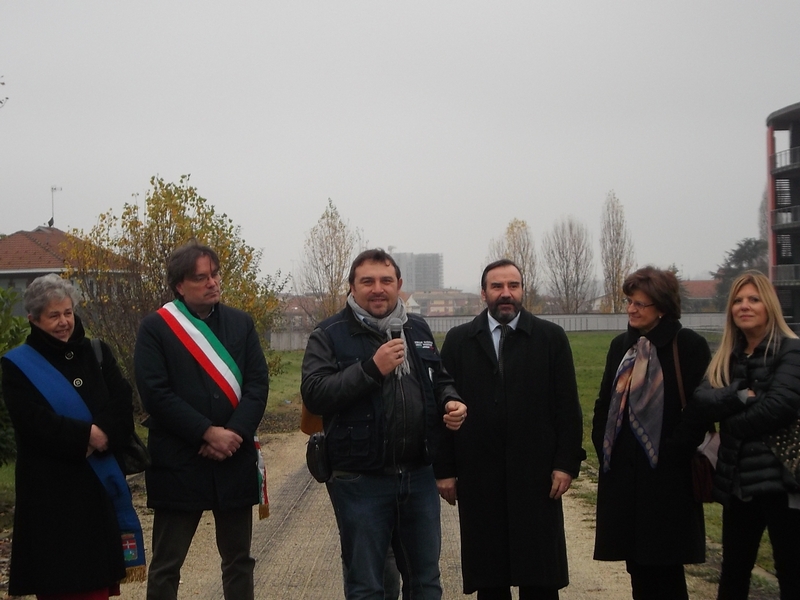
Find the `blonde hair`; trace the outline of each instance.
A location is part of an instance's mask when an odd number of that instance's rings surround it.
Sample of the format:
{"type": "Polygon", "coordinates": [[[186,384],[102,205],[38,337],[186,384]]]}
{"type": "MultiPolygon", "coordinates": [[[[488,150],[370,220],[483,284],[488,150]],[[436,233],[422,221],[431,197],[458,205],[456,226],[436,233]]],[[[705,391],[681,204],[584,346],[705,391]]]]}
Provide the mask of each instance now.
{"type": "Polygon", "coordinates": [[[752,284],[757,290],[758,294],[766,309],[767,350],[777,350],[784,337],[793,338],[798,337],[788,326],[785,322],[777,295],[769,279],[759,271],[751,270],[744,273],[735,279],[731,286],[726,307],[726,320],[720,344],[711,361],[707,370],[707,377],[714,388],[724,387],[730,383],[730,359],[735,347],[739,331],[733,320],[732,309],[735,297],[745,285],[752,284]]]}

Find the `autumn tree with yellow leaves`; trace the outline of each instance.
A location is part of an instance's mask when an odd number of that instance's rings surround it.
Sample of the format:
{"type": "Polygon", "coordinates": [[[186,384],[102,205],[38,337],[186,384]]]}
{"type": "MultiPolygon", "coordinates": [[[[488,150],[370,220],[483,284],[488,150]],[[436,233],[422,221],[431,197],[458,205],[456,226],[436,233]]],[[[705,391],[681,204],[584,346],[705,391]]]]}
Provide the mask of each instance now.
{"type": "MultiPolygon", "coordinates": [[[[171,252],[193,238],[214,249],[219,256],[222,279],[222,302],[252,315],[266,352],[268,347],[265,335],[279,316],[280,304],[278,296],[286,282],[280,275],[261,277],[259,271],[261,252],[246,244],[237,225],[224,213],[220,213],[189,184],[189,175],[183,175],[177,184],[153,176],[143,210],[136,203],[125,203],[119,216],[110,211],[100,215],[95,226],[90,231],[74,230],[70,232],[73,239],[63,250],[71,269],[68,275],[79,283],[83,296],[81,315],[92,335],[103,339],[112,347],[127,376],[133,375],[133,351],[140,321],[147,314],[156,310],[174,297],[166,281],[166,264],[171,252]]],[[[271,372],[280,370],[279,355],[267,353],[271,372]]]]}

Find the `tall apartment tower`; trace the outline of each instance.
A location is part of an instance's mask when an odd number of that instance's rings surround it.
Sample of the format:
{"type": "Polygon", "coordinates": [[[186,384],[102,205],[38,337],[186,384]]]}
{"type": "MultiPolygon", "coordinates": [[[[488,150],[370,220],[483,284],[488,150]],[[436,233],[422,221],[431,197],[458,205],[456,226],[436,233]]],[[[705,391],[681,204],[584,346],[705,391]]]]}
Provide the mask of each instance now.
{"type": "Polygon", "coordinates": [[[800,327],[800,102],[772,113],[767,119],[768,134],[767,141],[769,166],[768,171],[768,197],[769,219],[768,242],[770,276],[779,298],[785,319],[796,332],[800,327]],[[776,132],[788,131],[788,149],[776,152],[776,132]]]}
{"type": "Polygon", "coordinates": [[[443,289],[443,255],[431,253],[425,254],[403,253],[393,253],[392,255],[400,269],[403,281],[403,290],[407,292],[439,290],[443,289]]]}

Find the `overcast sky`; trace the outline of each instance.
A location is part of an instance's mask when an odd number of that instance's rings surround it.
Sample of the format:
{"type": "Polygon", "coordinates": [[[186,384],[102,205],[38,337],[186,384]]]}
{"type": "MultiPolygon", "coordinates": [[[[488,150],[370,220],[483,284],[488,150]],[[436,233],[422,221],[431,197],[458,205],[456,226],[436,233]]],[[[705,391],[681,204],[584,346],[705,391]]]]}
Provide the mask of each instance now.
{"type": "Polygon", "coordinates": [[[500,236],[512,217],[527,220],[538,245],[559,217],[574,215],[592,230],[598,265],[601,207],[612,189],[624,207],[639,264],[677,265],[687,278],[704,277],[741,238],[758,236],[757,211],[766,181],[766,116],[800,100],[799,1],[595,1],[437,2],[315,2],[27,1],[5,0],[0,6],[0,97],[10,98],[0,112],[0,233],[10,233],[46,223],[51,215],[51,185],[63,188],[54,194],[56,227],[89,229],[100,213],[146,195],[153,174],[175,182],[187,172],[201,195],[241,226],[244,240],[263,251],[262,270],[290,272],[300,265],[304,238],[331,198],[349,224],[362,229],[370,244],[408,252],[443,252],[445,284],[475,292],[491,239],[500,236]]]}

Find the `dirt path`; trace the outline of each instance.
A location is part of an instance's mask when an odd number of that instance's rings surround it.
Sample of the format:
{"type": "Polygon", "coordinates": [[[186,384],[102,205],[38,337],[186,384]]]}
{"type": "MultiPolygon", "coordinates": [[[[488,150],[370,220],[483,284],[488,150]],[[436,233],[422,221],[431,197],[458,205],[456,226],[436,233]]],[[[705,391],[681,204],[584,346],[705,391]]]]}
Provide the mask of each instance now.
{"type": "MultiPolygon", "coordinates": [[[[256,575],[256,597],[261,600],[295,600],[342,597],[338,537],[331,508],[324,487],[311,479],[304,467],[305,434],[297,433],[263,435],[262,445],[268,470],[271,510],[271,518],[255,523],[253,553],[257,560],[256,575]]],[[[630,598],[629,582],[622,563],[603,563],[592,560],[593,536],[593,508],[578,496],[582,493],[592,493],[593,484],[587,479],[579,480],[566,497],[564,504],[570,566],[571,585],[560,593],[562,600],[594,599],[621,600],[630,598]]],[[[183,570],[179,597],[208,600],[221,598],[219,563],[214,540],[211,514],[201,524],[183,570]]],[[[442,504],[443,542],[441,568],[445,599],[464,597],[461,593],[457,509],[442,504]]],[[[715,586],[700,578],[690,577],[690,592],[692,600],[705,600],[715,598],[715,586]]],[[[125,584],[122,598],[144,598],[144,584],[125,584]]],[[[143,506],[143,497],[138,493],[137,508],[143,518],[145,538],[149,540],[150,514],[143,506]]],[[[139,493],[141,484],[134,481],[139,493]]]]}

